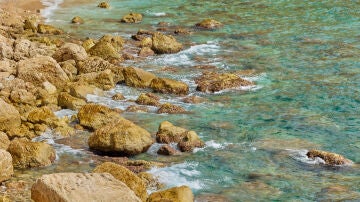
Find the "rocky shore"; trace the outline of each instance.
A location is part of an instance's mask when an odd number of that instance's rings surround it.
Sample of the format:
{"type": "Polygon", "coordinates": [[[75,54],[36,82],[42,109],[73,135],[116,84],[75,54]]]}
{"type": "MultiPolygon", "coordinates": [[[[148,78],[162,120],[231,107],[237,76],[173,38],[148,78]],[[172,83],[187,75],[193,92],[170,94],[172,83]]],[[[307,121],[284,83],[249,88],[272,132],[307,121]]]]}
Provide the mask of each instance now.
{"type": "MultiPolygon", "coordinates": [[[[172,35],[162,32],[140,30],[129,39],[125,39],[119,36],[105,35],[98,39],[80,39],[67,35],[65,31],[42,22],[41,17],[32,12],[26,12],[20,9],[10,9],[1,8],[0,14],[0,181],[5,189],[0,192],[0,201],[17,201],[16,194],[11,192],[7,180],[11,180],[15,170],[28,169],[53,165],[56,160],[56,151],[50,144],[33,140],[49,130],[60,139],[77,135],[79,131],[92,132],[86,146],[98,159],[96,169],[87,173],[56,173],[44,175],[30,182],[31,188],[26,195],[36,202],[57,201],[194,201],[194,197],[190,188],[186,186],[175,187],[163,190],[161,185],[155,178],[145,171],[152,166],[159,166],[161,163],[142,161],[133,161],[126,158],[146,152],[155,141],[164,145],[156,152],[161,155],[180,155],[184,152],[191,152],[196,148],[204,147],[204,143],[194,131],[174,125],[167,121],[161,123],[156,134],[152,134],[146,129],[121,116],[122,111],[105,106],[88,102],[86,98],[88,94],[103,95],[105,91],[112,89],[117,85],[125,85],[137,88],[147,88],[156,93],[142,93],[126,111],[143,112],[148,110],[147,106],[157,107],[157,113],[175,114],[188,112],[180,106],[161,102],[157,94],[169,94],[177,96],[185,96],[189,94],[189,86],[183,81],[160,77],[141,68],[122,66],[121,62],[125,60],[135,60],[139,57],[145,57],[157,54],[170,54],[180,52],[185,47],[172,35]],[[70,117],[59,118],[53,113],[61,109],[77,110],[77,114],[70,117]],[[134,54],[124,51],[124,46],[133,46],[138,52],[134,54]],[[157,190],[149,195],[147,190],[155,188],[157,190]],[[118,156],[120,160],[103,156],[118,156]]],[[[236,73],[224,73],[212,71],[204,71],[203,75],[195,79],[197,86],[196,90],[206,93],[211,93],[230,88],[255,85],[252,81],[245,80],[236,73]]],[[[350,164],[351,161],[339,155],[316,150],[312,150],[306,155],[310,158],[324,158],[324,163],[332,166],[337,165],[350,164]]],[[[207,19],[195,25],[201,30],[222,28],[222,24],[212,19],[207,19]]],[[[142,19],[141,14],[131,13],[121,19],[121,23],[139,23],[142,19]]],[[[187,96],[183,102],[196,103],[203,102],[201,97],[187,96]]],[[[112,6],[102,2],[93,8],[106,9],[112,6]]],[[[76,16],[69,23],[83,24],[81,17],[76,16]]],[[[117,100],[128,99],[121,94],[115,94],[112,99],[117,100]]],[[[183,30],[175,30],[175,33],[188,33],[183,30]]],[[[25,191],[19,188],[19,192],[25,191]]]]}

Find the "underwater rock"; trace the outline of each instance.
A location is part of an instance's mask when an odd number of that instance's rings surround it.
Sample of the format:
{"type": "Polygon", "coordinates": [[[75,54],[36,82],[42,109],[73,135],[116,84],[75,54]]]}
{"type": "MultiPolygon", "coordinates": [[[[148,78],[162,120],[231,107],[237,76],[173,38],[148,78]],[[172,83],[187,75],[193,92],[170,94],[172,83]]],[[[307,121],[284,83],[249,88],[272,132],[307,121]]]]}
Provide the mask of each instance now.
{"type": "Polygon", "coordinates": [[[335,184],[324,188],[322,188],[320,192],[316,193],[316,197],[318,201],[322,202],[329,201],[356,201],[360,200],[360,193],[355,191],[352,191],[347,187],[341,185],[337,185],[335,184]]]}
{"type": "Polygon", "coordinates": [[[76,24],[83,24],[84,22],[84,20],[79,16],[75,16],[71,21],[71,23],[76,24]]]}
{"type": "Polygon", "coordinates": [[[205,29],[215,29],[219,28],[223,26],[223,24],[215,20],[211,19],[206,19],[196,24],[196,28],[197,27],[205,29]]]}
{"type": "Polygon", "coordinates": [[[159,103],[160,98],[157,96],[151,93],[144,93],[140,94],[140,95],[135,102],[138,104],[145,105],[156,106],[160,106],[160,101],[159,103]]]}
{"type": "Polygon", "coordinates": [[[86,59],[88,57],[86,52],[84,48],[82,46],[72,43],[66,43],[63,45],[58,49],[57,50],[52,57],[58,62],[61,62],[69,60],[81,61],[86,59]]]}
{"type": "Polygon", "coordinates": [[[183,47],[182,44],[177,41],[173,36],[169,35],[165,35],[161,33],[154,33],[152,36],[152,45],[151,49],[154,50],[155,53],[160,54],[165,54],[176,53],[182,50],[183,47]]]}
{"type": "Polygon", "coordinates": [[[325,164],[333,166],[338,165],[346,165],[354,163],[351,160],[347,159],[341,155],[334,153],[324,151],[316,150],[309,150],[306,155],[310,158],[314,159],[316,157],[323,159],[325,162],[325,164]]]}
{"type": "Polygon", "coordinates": [[[130,13],[122,17],[121,22],[126,23],[138,23],[142,21],[142,14],[138,13],[130,13]]]}
{"type": "Polygon", "coordinates": [[[159,114],[163,113],[174,114],[178,114],[187,113],[187,111],[183,108],[180,106],[175,105],[170,103],[164,103],[164,105],[163,103],[159,109],[158,109],[157,113],[159,114]]]}
{"type": "Polygon", "coordinates": [[[12,175],[14,174],[12,161],[12,157],[10,153],[2,149],[0,149],[0,183],[11,178],[12,175]]]}
{"type": "Polygon", "coordinates": [[[194,197],[192,192],[190,188],[187,186],[182,186],[178,187],[175,187],[161,191],[155,192],[150,195],[147,200],[147,202],[158,202],[163,201],[182,202],[192,202],[194,201],[194,197]]]}
{"type": "Polygon", "coordinates": [[[149,87],[151,83],[152,80],[156,78],[157,77],[153,74],[149,72],[143,70],[139,68],[133,67],[128,67],[123,69],[123,73],[126,85],[134,87],[138,87],[142,88],[149,87]]]}
{"type": "Polygon", "coordinates": [[[146,201],[147,195],[146,186],[143,180],[140,178],[135,174],[128,169],[120,165],[110,162],[106,162],[96,167],[93,171],[93,173],[110,173],[113,177],[122,182],[126,184],[130,189],[134,191],[134,192],[142,201],[146,201]]]}
{"type": "Polygon", "coordinates": [[[150,86],[155,92],[166,93],[180,95],[185,95],[189,93],[189,86],[185,83],[181,81],[177,81],[173,79],[165,78],[156,78],[152,80],[150,86]]]}

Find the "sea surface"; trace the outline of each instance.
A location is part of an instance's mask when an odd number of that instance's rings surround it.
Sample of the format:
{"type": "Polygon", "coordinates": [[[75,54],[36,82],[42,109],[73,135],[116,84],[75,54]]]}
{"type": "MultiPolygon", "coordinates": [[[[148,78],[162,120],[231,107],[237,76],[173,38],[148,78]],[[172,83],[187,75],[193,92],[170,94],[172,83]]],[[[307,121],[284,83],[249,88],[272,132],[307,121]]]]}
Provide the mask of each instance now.
{"type": "MultiPolygon", "coordinates": [[[[155,151],[160,145],[155,144],[145,153],[132,158],[170,163],[166,168],[154,168],[149,171],[168,187],[184,185],[190,186],[199,201],[207,197],[211,201],[317,201],[329,199],[345,199],[352,201],[360,201],[360,112],[360,0],[257,0],[196,1],[182,0],[110,0],[111,9],[97,9],[98,0],[64,1],[44,0],[49,7],[41,12],[47,21],[80,38],[99,38],[105,34],[119,35],[128,39],[140,29],[156,31],[159,22],[167,22],[172,26],[186,28],[194,33],[190,35],[180,35],[175,37],[184,44],[184,50],[175,54],[154,56],[135,62],[126,62],[122,65],[140,67],[157,75],[182,80],[190,85],[190,93],[205,98],[206,102],[199,104],[189,104],[181,102],[182,97],[161,94],[162,101],[181,105],[192,114],[170,115],[151,113],[125,113],[122,115],[155,134],[161,121],[167,120],[178,126],[196,131],[206,144],[205,148],[197,149],[192,153],[173,157],[158,156],[155,151]],[[220,72],[251,71],[244,78],[254,81],[257,85],[247,88],[232,89],[216,93],[200,93],[195,90],[194,78],[201,75],[202,70],[193,67],[197,65],[213,65],[217,67],[214,71],[220,72]],[[355,163],[352,167],[329,167],[322,165],[321,161],[308,159],[305,151],[314,148],[337,153],[345,156],[355,163]],[[193,25],[206,18],[213,18],[223,23],[224,27],[212,31],[196,30],[193,25]],[[130,12],[143,13],[143,21],[138,24],[123,24],[119,22],[122,16],[130,12]],[[81,16],[86,22],[82,25],[74,25],[69,22],[75,16],[81,16]],[[340,191],[331,191],[330,187],[340,187],[340,191]]],[[[46,139],[56,147],[58,152],[57,163],[43,172],[91,171],[93,167],[91,158],[82,150],[52,142],[51,132],[38,139],[46,139]]],[[[113,94],[120,92],[130,99],[135,99],[141,93],[150,90],[130,88],[121,84],[102,97],[89,95],[87,100],[125,110],[132,102],[110,100],[113,94]]],[[[71,115],[75,111],[63,110],[56,113],[60,116],[71,115]]],[[[78,136],[86,139],[90,134],[82,134],[78,136]]]]}

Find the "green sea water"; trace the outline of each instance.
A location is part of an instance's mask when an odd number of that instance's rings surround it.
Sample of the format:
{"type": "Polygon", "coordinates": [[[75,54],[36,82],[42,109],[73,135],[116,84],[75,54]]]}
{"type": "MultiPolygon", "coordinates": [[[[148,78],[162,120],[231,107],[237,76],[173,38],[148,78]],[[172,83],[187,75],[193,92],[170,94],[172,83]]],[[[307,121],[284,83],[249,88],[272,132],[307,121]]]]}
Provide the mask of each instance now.
{"type": "MultiPolygon", "coordinates": [[[[136,62],[127,62],[123,64],[140,67],[161,76],[183,80],[191,86],[191,94],[206,98],[207,102],[200,104],[188,104],[181,102],[179,97],[161,95],[163,101],[179,104],[193,113],[182,115],[159,115],[155,113],[124,113],[125,117],[135,122],[155,134],[160,123],[166,119],[176,125],[196,131],[206,143],[206,147],[191,154],[174,157],[165,157],[156,155],[156,145],[147,152],[133,158],[173,163],[168,167],[149,171],[157,176],[168,186],[190,185],[199,200],[205,197],[214,197],[208,201],[215,201],[216,197],[233,201],[314,201],[344,199],[351,201],[360,201],[360,167],[356,164],[360,162],[360,0],[325,0],[319,1],[301,0],[271,0],[183,1],[177,0],[163,1],[155,0],[145,1],[115,0],[109,1],[112,9],[100,9],[96,7],[98,1],[86,1],[80,2],[68,0],[48,16],[48,21],[77,36],[98,38],[105,34],[120,35],[128,39],[140,29],[156,30],[158,22],[168,22],[172,26],[178,26],[194,31],[191,35],[176,36],[177,39],[185,44],[184,50],[178,54],[156,56],[136,62]],[[235,89],[214,94],[200,93],[195,91],[194,78],[202,73],[200,69],[191,68],[196,65],[214,65],[219,68],[214,71],[225,72],[254,69],[254,74],[244,77],[255,82],[256,86],[246,89],[235,89]],[[305,157],[306,150],[314,148],[330,151],[343,155],[356,163],[351,167],[326,167],[305,157]],[[213,18],[223,23],[225,27],[212,31],[195,30],[193,25],[205,18],[213,18]],[[119,22],[122,16],[130,12],[139,12],[145,16],[140,24],[123,24],[119,22]],[[84,18],[85,25],[73,25],[69,23],[72,17],[77,15],[84,18]],[[325,192],[329,186],[346,187],[338,192],[325,192]],[[176,72],[163,71],[164,66],[173,68],[176,72]]],[[[130,103],[111,101],[111,94],[122,91],[126,96],[135,98],[144,90],[134,89],[124,86],[118,86],[105,97],[91,97],[90,100],[121,109],[130,103]]],[[[80,159],[81,155],[74,158],[80,159]]]]}

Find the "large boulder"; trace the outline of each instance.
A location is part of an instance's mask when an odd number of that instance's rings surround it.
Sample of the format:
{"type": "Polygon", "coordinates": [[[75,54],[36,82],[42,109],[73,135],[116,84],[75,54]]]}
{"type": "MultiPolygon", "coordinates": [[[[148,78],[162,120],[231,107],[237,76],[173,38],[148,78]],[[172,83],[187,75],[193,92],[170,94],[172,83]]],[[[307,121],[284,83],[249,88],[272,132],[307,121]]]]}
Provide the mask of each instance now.
{"type": "Polygon", "coordinates": [[[178,187],[175,187],[161,191],[155,192],[150,195],[147,200],[147,202],[163,202],[167,201],[176,202],[192,202],[194,201],[194,197],[192,192],[190,188],[187,186],[182,186],[178,187]]]}
{"type": "Polygon", "coordinates": [[[82,46],[72,43],[66,43],[58,49],[57,50],[52,57],[58,62],[61,62],[69,60],[81,61],[86,59],[87,58],[87,54],[85,50],[82,46]]]}
{"type": "Polygon", "coordinates": [[[130,13],[122,17],[121,22],[126,23],[138,23],[142,21],[142,14],[138,13],[130,13]]]}
{"type": "Polygon", "coordinates": [[[203,75],[195,79],[195,83],[199,86],[197,86],[196,90],[203,92],[215,92],[230,88],[233,88],[243,86],[248,86],[253,85],[253,82],[240,78],[238,75],[229,73],[224,73],[220,74],[215,72],[204,72],[203,75]]]}
{"type": "Polygon", "coordinates": [[[71,109],[72,110],[77,110],[81,108],[82,106],[86,105],[86,103],[83,99],[71,96],[69,93],[65,92],[61,92],[58,97],[58,105],[63,108],[71,109]]]}
{"type": "Polygon", "coordinates": [[[10,144],[10,141],[7,135],[5,134],[7,133],[1,132],[0,133],[0,149],[7,150],[10,144]]]}
{"type": "Polygon", "coordinates": [[[141,201],[130,188],[129,188],[122,182],[114,178],[111,174],[105,173],[56,173],[52,174],[44,175],[37,180],[31,189],[31,199],[37,202],[51,202],[55,201],[60,202],[72,202],[109,201],[141,202],[141,201]]]}
{"type": "Polygon", "coordinates": [[[185,83],[181,81],[177,81],[173,79],[165,78],[157,78],[153,79],[150,85],[150,86],[155,92],[166,93],[181,95],[185,95],[188,94],[189,90],[189,86],[185,83]]]}
{"type": "Polygon", "coordinates": [[[313,159],[317,157],[322,159],[324,161],[326,165],[336,166],[337,165],[348,165],[353,163],[351,160],[347,159],[343,156],[338,154],[324,151],[318,150],[311,150],[307,152],[307,155],[308,157],[313,159]]]}
{"type": "Polygon", "coordinates": [[[43,124],[50,125],[58,119],[51,109],[47,107],[42,107],[40,108],[35,108],[29,112],[27,117],[27,121],[34,124],[43,124]]]}
{"type": "Polygon", "coordinates": [[[130,121],[123,118],[110,123],[101,128],[97,129],[89,139],[88,143],[90,148],[102,152],[107,152],[123,154],[128,155],[135,155],[144,152],[152,145],[153,141],[150,133],[144,129],[130,121]]]}
{"type": "Polygon", "coordinates": [[[93,46],[89,49],[88,53],[93,56],[97,56],[102,58],[106,60],[119,59],[120,57],[119,53],[117,51],[113,46],[111,43],[104,41],[99,41],[93,46]]]}
{"type": "Polygon", "coordinates": [[[0,131],[7,131],[12,129],[17,128],[21,125],[21,120],[20,115],[16,108],[13,106],[7,103],[2,99],[0,97],[0,131]]]}
{"type": "Polygon", "coordinates": [[[161,54],[165,54],[176,53],[183,49],[181,42],[180,44],[174,37],[170,35],[166,35],[159,33],[155,33],[152,37],[152,45],[151,49],[155,51],[155,53],[161,54]]]}
{"type": "Polygon", "coordinates": [[[2,149],[0,149],[0,183],[11,178],[12,175],[14,174],[12,161],[12,157],[10,153],[2,149]]]}
{"type": "Polygon", "coordinates": [[[11,142],[11,143],[8,149],[8,150],[11,155],[13,159],[13,163],[14,167],[19,168],[39,167],[51,165],[54,161],[56,156],[55,151],[49,144],[42,142],[31,142],[27,140],[20,139],[16,139],[11,142]]]}
{"type": "Polygon", "coordinates": [[[196,27],[206,29],[215,29],[219,28],[223,26],[223,24],[215,20],[211,19],[206,19],[196,24],[196,27]]]}
{"type": "Polygon", "coordinates": [[[139,68],[133,67],[128,67],[123,69],[123,73],[126,85],[134,87],[139,87],[143,88],[151,86],[150,85],[152,80],[156,78],[157,77],[153,74],[149,72],[143,70],[139,68]]]}
{"type": "Polygon", "coordinates": [[[89,128],[94,130],[100,128],[109,123],[122,118],[119,113],[118,113],[111,109],[105,106],[96,104],[85,104],[79,111],[77,115],[78,118],[81,125],[89,128]]]}
{"type": "Polygon", "coordinates": [[[87,95],[90,94],[99,95],[99,96],[104,94],[103,90],[100,89],[93,85],[91,85],[80,83],[74,83],[74,84],[70,86],[70,95],[74,96],[75,97],[80,98],[84,100],[88,99],[87,98],[87,95]]]}
{"type": "Polygon", "coordinates": [[[144,181],[131,171],[128,169],[120,165],[110,162],[106,162],[96,167],[93,172],[96,173],[109,173],[113,176],[118,180],[119,180],[126,184],[130,189],[134,191],[134,192],[142,201],[146,201],[147,195],[146,186],[144,182],[144,181]]]}
{"type": "Polygon", "coordinates": [[[60,66],[53,58],[46,56],[38,56],[33,58],[20,61],[17,67],[17,77],[27,82],[33,83],[36,87],[37,86],[41,87],[44,82],[48,81],[59,89],[62,89],[69,80],[67,75],[60,66]]]}
{"type": "Polygon", "coordinates": [[[91,85],[94,85],[99,88],[103,90],[109,90],[115,87],[116,83],[116,77],[112,71],[108,69],[106,70],[97,72],[93,72],[79,75],[77,77],[75,80],[80,83],[87,83],[91,85]]]}
{"type": "Polygon", "coordinates": [[[63,31],[51,25],[42,24],[38,24],[37,31],[38,33],[45,34],[51,34],[56,35],[63,34],[63,31]]]}
{"type": "Polygon", "coordinates": [[[157,96],[153,94],[149,93],[144,93],[140,94],[140,95],[135,102],[138,104],[142,105],[159,106],[160,106],[160,101],[159,103],[160,98],[157,96]]]}

